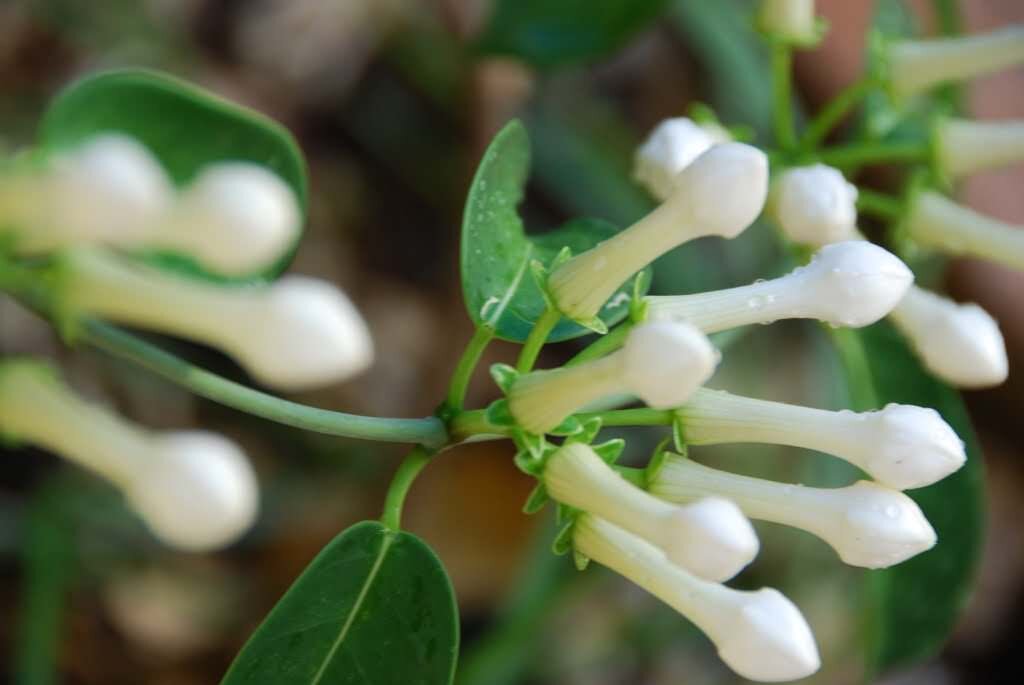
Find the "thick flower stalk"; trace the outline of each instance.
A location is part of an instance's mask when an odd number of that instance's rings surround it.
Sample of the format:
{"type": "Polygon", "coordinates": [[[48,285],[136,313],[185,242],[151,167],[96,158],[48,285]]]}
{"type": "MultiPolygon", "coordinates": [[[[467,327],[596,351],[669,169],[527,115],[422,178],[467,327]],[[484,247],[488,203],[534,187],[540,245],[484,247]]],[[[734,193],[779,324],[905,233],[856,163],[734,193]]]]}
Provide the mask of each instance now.
{"type": "Polygon", "coordinates": [[[770,213],[778,225],[789,238],[795,242],[819,247],[832,243],[860,238],[856,227],[857,215],[856,202],[858,194],[857,187],[847,181],[841,172],[834,168],[821,164],[787,169],[773,182],[769,200],[770,213]]]}
{"type": "Polygon", "coordinates": [[[684,506],[673,505],[655,497],[624,479],[586,444],[572,443],[559,449],[547,460],[542,479],[549,495],[557,501],[601,517],[662,549],[671,561],[699,577],[714,581],[725,581],[736,575],[755,558],[759,550],[759,542],[750,522],[732,502],[719,498],[706,498],[684,506]]]}
{"type": "Polygon", "coordinates": [[[629,579],[666,603],[692,622],[712,640],[721,659],[740,676],[762,682],[780,682],[803,678],[817,671],[820,666],[818,650],[811,630],[798,608],[777,590],[765,588],[753,592],[736,590],[698,578],[672,563],[659,548],[599,517],[585,514],[576,521],[573,535],[574,545],[578,552],[629,579]]]}
{"type": "Polygon", "coordinates": [[[1024,63],[1024,27],[1013,26],[985,34],[957,37],[896,41],[887,46],[888,81],[891,92],[896,98],[908,98],[942,84],[967,80],[1019,64],[1024,63]]]}
{"type": "Polygon", "coordinates": [[[573,366],[524,374],[515,380],[508,394],[510,411],[520,425],[529,431],[538,434],[549,433],[573,413],[589,403],[608,396],[627,393],[638,396],[651,407],[665,409],[679,406],[711,376],[719,360],[719,355],[705,335],[688,323],[656,322],[639,325],[630,332],[622,349],[596,360],[573,366]]]}
{"type": "Polygon", "coordinates": [[[117,486],[154,534],[168,545],[188,551],[214,550],[233,543],[251,527],[258,510],[258,486],[248,459],[233,443],[217,435],[199,431],[154,433],[126,422],[110,412],[80,398],[58,380],[47,365],[22,359],[0,363],[0,434],[50,450],[90,470],[117,486]]]}
{"type": "Polygon", "coordinates": [[[827,542],[847,565],[869,568],[885,568],[902,562],[930,549],[937,542],[936,534],[916,503],[902,492],[868,481],[860,481],[844,488],[826,489],[786,484],[724,472],[701,465],[679,455],[669,455],[650,481],[650,493],[669,501],[681,504],[711,496],[724,497],[733,501],[751,518],[778,523],[807,531],[827,542]]]}
{"type": "Polygon", "coordinates": [[[342,381],[364,370],[373,362],[373,346],[368,330],[357,310],[341,291],[329,283],[303,276],[287,276],[272,284],[228,287],[189,279],[96,250],[74,250],[63,256],[57,284],[61,308],[72,317],[89,315],[198,341],[219,348],[233,357],[260,382],[285,390],[301,390],[342,381]]]}
{"type": "Polygon", "coordinates": [[[713,145],[730,141],[731,137],[725,128],[709,123],[698,123],[687,117],[677,117],[664,120],[656,126],[637,150],[634,161],[634,178],[650,192],[652,196],[661,201],[667,200],[678,187],[681,172],[713,145]]]}
{"type": "Polygon", "coordinates": [[[668,199],[640,221],[592,249],[574,257],[554,271],[549,278],[550,293],[559,310],[571,319],[585,321],[594,318],[613,293],[630,277],[667,251],[683,243],[704,236],[735,237],[754,221],[763,207],[767,193],[768,166],[766,156],[756,148],[738,143],[725,143],[709,148],[679,174],[676,189],[668,199]]]}
{"type": "Polygon", "coordinates": [[[772,38],[796,45],[813,45],[819,38],[821,33],[815,13],[815,0],[762,0],[757,20],[759,29],[772,38]]]}
{"type": "Polygon", "coordinates": [[[861,413],[846,411],[830,411],[740,396],[717,390],[699,389],[678,412],[688,444],[759,443],[794,446],[831,454],[860,468],[881,484],[901,490],[923,487],[935,483],[959,469],[966,461],[963,442],[935,410],[911,405],[891,404],[880,410],[861,413]]]}
{"type": "Polygon", "coordinates": [[[984,215],[956,203],[933,191],[922,191],[914,196],[904,224],[907,235],[921,246],[937,249],[955,255],[970,256],[994,261],[1024,271],[1024,227],[1013,225],[984,215]]]}
{"type": "Polygon", "coordinates": [[[654,320],[688,321],[707,334],[754,323],[766,323],[789,318],[808,318],[821,320],[836,326],[862,327],[875,322],[889,313],[901,299],[913,280],[913,275],[903,262],[882,248],[865,241],[850,241],[825,246],[816,253],[811,262],[780,278],[715,292],[678,296],[652,296],[645,298],[649,305],[649,316],[654,320]]]}
{"type": "Polygon", "coordinates": [[[890,319],[906,338],[929,371],[941,379],[955,386],[965,388],[982,388],[998,385],[1008,378],[1008,360],[1003,337],[995,319],[977,304],[971,303],[960,304],[948,298],[913,286],[890,314],[890,319]]]}
{"type": "Polygon", "coordinates": [[[935,131],[935,162],[940,173],[948,180],[953,181],[979,171],[998,168],[1024,160],[1024,120],[1000,121],[978,121],[954,118],[948,118],[938,124],[935,131]]]}
{"type": "Polygon", "coordinates": [[[168,252],[189,257],[210,270],[226,275],[247,275],[275,264],[298,236],[303,218],[294,194],[284,181],[263,166],[246,162],[222,162],[205,167],[179,194],[156,158],[136,140],[119,134],[104,134],[53,160],[46,168],[28,175],[6,179],[4,213],[16,230],[15,250],[22,255],[38,255],[80,245],[106,245],[139,252],[168,252]]]}

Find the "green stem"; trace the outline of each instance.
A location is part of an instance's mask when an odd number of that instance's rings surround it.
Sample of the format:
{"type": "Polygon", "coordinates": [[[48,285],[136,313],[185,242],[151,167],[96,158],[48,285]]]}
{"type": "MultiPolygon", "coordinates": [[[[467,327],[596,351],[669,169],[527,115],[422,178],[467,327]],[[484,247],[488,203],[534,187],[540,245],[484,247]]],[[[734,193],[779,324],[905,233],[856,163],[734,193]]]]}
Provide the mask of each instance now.
{"type": "Polygon", "coordinates": [[[857,105],[875,88],[876,84],[873,79],[865,77],[844,89],[831,100],[809,124],[801,140],[801,147],[806,150],[814,149],[851,109],[857,105]]]}
{"type": "Polygon", "coordinates": [[[903,212],[902,203],[895,197],[885,194],[859,188],[857,200],[857,207],[859,211],[877,216],[884,219],[891,220],[899,219],[903,212]]]}
{"type": "Polygon", "coordinates": [[[771,55],[772,81],[773,91],[773,119],[777,144],[783,151],[789,151],[795,147],[796,137],[792,103],[793,94],[792,85],[792,47],[781,41],[777,41],[772,44],[771,55]]]}
{"type": "Polygon", "coordinates": [[[447,408],[452,411],[458,411],[463,408],[468,385],[484,350],[493,339],[495,334],[494,328],[484,324],[477,327],[473,335],[459,360],[451,380],[446,402],[447,408]]]}
{"type": "Polygon", "coordinates": [[[549,335],[561,318],[561,313],[555,309],[548,308],[536,322],[525,342],[516,365],[517,370],[522,373],[528,372],[532,369],[541,350],[549,335]]]}
{"type": "Polygon", "coordinates": [[[368,417],[320,409],[281,399],[223,378],[193,365],[165,351],[117,328],[95,320],[83,320],[79,332],[79,339],[115,356],[131,361],[203,397],[251,414],[313,432],[369,440],[405,443],[421,443],[430,447],[439,447],[447,443],[447,432],[442,421],[435,417],[413,419],[368,417]]]}
{"type": "Polygon", "coordinates": [[[398,468],[387,491],[381,522],[388,528],[396,532],[401,530],[401,514],[405,499],[414,480],[430,460],[433,455],[432,451],[418,445],[407,455],[398,468]]]}
{"type": "Polygon", "coordinates": [[[601,418],[603,427],[626,426],[646,426],[671,425],[676,417],[673,410],[659,410],[648,408],[636,408],[632,409],[613,410],[601,412],[589,412],[576,414],[575,417],[582,422],[595,418],[601,418]]]}
{"type": "Polygon", "coordinates": [[[456,414],[451,421],[450,426],[451,437],[453,442],[459,442],[476,435],[488,435],[509,436],[511,432],[510,427],[493,424],[487,418],[487,410],[480,410],[464,411],[456,414]]]}
{"type": "Polygon", "coordinates": [[[868,142],[827,148],[820,150],[819,157],[822,162],[829,165],[839,167],[854,167],[867,164],[928,161],[930,152],[927,144],[919,142],[868,142]]]}
{"type": "Polygon", "coordinates": [[[878,397],[873,380],[872,368],[860,332],[850,328],[827,328],[830,336],[839,354],[840,359],[846,371],[851,403],[855,411],[865,411],[877,409],[879,404],[878,397]]]}
{"type": "Polygon", "coordinates": [[[633,324],[626,322],[599,338],[568,361],[566,366],[572,366],[605,356],[622,346],[633,324]]]}

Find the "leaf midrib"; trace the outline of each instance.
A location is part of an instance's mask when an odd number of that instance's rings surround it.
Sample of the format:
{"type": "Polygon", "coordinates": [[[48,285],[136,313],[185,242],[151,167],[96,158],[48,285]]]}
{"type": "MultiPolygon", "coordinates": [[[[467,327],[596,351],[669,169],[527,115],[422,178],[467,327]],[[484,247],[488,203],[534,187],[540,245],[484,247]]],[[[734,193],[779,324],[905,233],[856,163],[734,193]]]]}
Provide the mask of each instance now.
{"type": "Polygon", "coordinates": [[[384,531],[381,547],[360,592],[352,606],[348,615],[336,639],[325,656],[321,665],[311,681],[311,685],[319,684],[334,656],[343,643],[355,620],[361,607],[365,601],[374,582],[381,569],[388,550],[398,536],[392,531],[384,531]]]}

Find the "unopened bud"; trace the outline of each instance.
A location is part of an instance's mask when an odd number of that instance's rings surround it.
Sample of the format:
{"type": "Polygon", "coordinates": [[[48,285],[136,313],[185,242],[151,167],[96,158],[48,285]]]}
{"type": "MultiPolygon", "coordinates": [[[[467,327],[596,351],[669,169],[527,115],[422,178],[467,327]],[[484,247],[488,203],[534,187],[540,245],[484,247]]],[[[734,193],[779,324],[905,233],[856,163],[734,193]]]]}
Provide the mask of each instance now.
{"type": "Polygon", "coordinates": [[[565,315],[576,320],[589,320],[596,316],[612,294],[630,277],[665,252],[687,241],[704,236],[716,235],[728,238],[735,237],[755,220],[763,207],[767,192],[768,165],[766,155],[756,148],[738,143],[726,143],[709,148],[680,173],[676,189],[668,199],[642,220],[588,251],[573,257],[550,275],[549,286],[556,304],[565,315]]]}
{"type": "Polygon", "coordinates": [[[509,409],[519,424],[530,432],[541,434],[549,432],[574,412],[593,401],[612,395],[627,393],[638,396],[655,409],[666,409],[680,405],[712,375],[720,357],[705,335],[688,323],[656,322],[639,325],[630,332],[623,348],[603,358],[573,366],[525,374],[516,379],[509,393],[509,409]]]}
{"type": "Polygon", "coordinates": [[[834,548],[845,563],[864,568],[885,568],[902,562],[932,548],[936,542],[936,534],[916,503],[901,492],[867,481],[860,481],[848,487],[825,489],[785,484],[723,472],[703,466],[683,457],[669,456],[651,480],[650,493],[671,502],[683,503],[710,496],[719,496],[732,500],[751,518],[779,523],[807,531],[817,536],[834,548]]]}
{"type": "Polygon", "coordinates": [[[815,0],[762,0],[758,18],[759,28],[768,35],[787,42],[799,45],[807,45],[815,43],[820,35],[815,15],[815,0]]]}
{"type": "Polygon", "coordinates": [[[856,186],[848,182],[839,170],[821,164],[785,170],[772,187],[770,205],[774,219],[790,240],[800,243],[818,246],[857,238],[856,222],[857,218],[856,201],[858,193],[856,186]]]}
{"type": "Polygon", "coordinates": [[[892,310],[901,299],[913,280],[913,274],[902,261],[882,248],[865,241],[849,241],[823,246],[809,263],[780,278],[720,291],[680,296],[647,296],[650,317],[655,320],[689,321],[706,334],[754,323],[770,323],[780,319],[807,318],[822,320],[836,326],[862,327],[878,321],[892,310]]]}
{"type": "Polygon", "coordinates": [[[664,201],[677,189],[680,173],[709,148],[716,144],[730,141],[730,136],[724,128],[707,124],[699,124],[686,117],[677,117],[664,120],[656,126],[636,152],[634,164],[634,178],[659,200],[664,201]]]}

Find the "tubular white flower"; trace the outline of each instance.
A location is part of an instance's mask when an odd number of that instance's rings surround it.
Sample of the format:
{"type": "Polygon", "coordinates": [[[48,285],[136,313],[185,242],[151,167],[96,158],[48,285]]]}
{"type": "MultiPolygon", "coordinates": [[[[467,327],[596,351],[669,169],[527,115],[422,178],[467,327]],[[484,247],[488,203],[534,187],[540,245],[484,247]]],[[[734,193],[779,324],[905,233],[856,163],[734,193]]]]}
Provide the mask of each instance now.
{"type": "Polygon", "coordinates": [[[258,485],[247,458],[234,444],[219,436],[199,431],[153,433],[131,424],[104,409],[83,400],[61,383],[47,365],[26,361],[11,361],[0,365],[0,432],[55,452],[109,480],[124,492],[129,503],[156,536],[173,547],[193,551],[213,550],[231,544],[251,527],[258,510],[258,485]]]}
{"type": "Polygon", "coordinates": [[[711,376],[719,360],[719,355],[705,335],[688,323],[656,322],[639,325],[630,332],[623,348],[603,358],[573,366],[524,374],[516,379],[509,393],[509,409],[520,425],[533,433],[542,434],[550,431],[581,407],[606,396],[627,393],[638,396],[653,408],[666,409],[681,405],[701,385],[711,376]]]}
{"type": "Polygon", "coordinates": [[[721,391],[699,389],[677,413],[683,423],[687,441],[692,444],[759,443],[785,445],[810,449],[833,455],[860,468],[883,485],[902,490],[923,487],[939,481],[959,469],[966,460],[963,442],[935,410],[911,405],[890,404],[881,410],[862,413],[823,410],[744,397],[721,391]]]}
{"type": "Polygon", "coordinates": [[[1004,340],[997,323],[984,309],[973,303],[960,304],[940,295],[913,286],[889,317],[908,340],[929,371],[950,384],[965,388],[978,388],[995,386],[1005,381],[1008,375],[1008,361],[1004,340]]]}
{"type": "Polygon", "coordinates": [[[767,192],[768,165],[766,155],[756,148],[738,143],[725,143],[708,149],[680,173],[675,191],[666,201],[640,221],[592,249],[574,257],[553,272],[549,280],[551,293],[560,310],[571,319],[586,320],[595,317],[614,291],[631,276],[665,252],[687,241],[704,236],[716,235],[728,238],[735,237],[754,221],[763,207],[767,192]]]}
{"type": "Polygon", "coordinates": [[[219,348],[233,357],[261,382],[284,390],[302,390],[341,381],[366,369],[373,361],[373,346],[367,327],[352,303],[339,289],[326,282],[302,276],[287,276],[272,284],[226,287],[189,279],[146,266],[134,264],[103,252],[81,250],[67,253],[63,272],[61,302],[71,314],[91,314],[110,320],[192,339],[219,348]]]}
{"type": "Polygon", "coordinates": [[[759,542],[751,524],[735,504],[720,498],[706,498],[682,507],[666,503],[625,480],[598,456],[590,446],[572,442],[550,456],[543,473],[543,481],[551,497],[565,504],[599,516],[661,548],[672,562],[702,578],[714,581],[725,581],[736,575],[755,558],[759,550],[759,542]]]}
{"type": "Polygon", "coordinates": [[[243,162],[226,162],[207,166],[192,183],[184,189],[170,220],[153,239],[157,246],[176,250],[194,257],[201,263],[221,273],[232,275],[244,275],[269,266],[280,259],[289,246],[296,241],[301,225],[301,212],[296,198],[290,187],[274,173],[260,165],[243,162]]]}
{"type": "Polygon", "coordinates": [[[656,198],[665,201],[677,188],[679,173],[713,145],[731,140],[729,133],[723,127],[697,123],[686,117],[677,117],[664,120],[657,125],[637,150],[634,162],[634,178],[656,198]]]}
{"type": "Polygon", "coordinates": [[[775,220],[786,235],[795,242],[818,246],[857,238],[856,221],[857,217],[856,202],[858,192],[856,186],[848,182],[839,170],[822,164],[793,168],[784,171],[772,187],[769,204],[775,220]]]}
{"type": "Polygon", "coordinates": [[[951,254],[971,256],[995,261],[1017,269],[1024,270],[1024,226],[1013,225],[984,215],[958,204],[939,194],[931,191],[922,191],[915,196],[905,223],[905,227],[909,237],[924,247],[935,248],[951,254]]]}
{"type": "Polygon", "coordinates": [[[848,487],[825,489],[786,484],[733,474],[709,468],[682,457],[673,455],[668,457],[649,485],[651,493],[670,502],[683,503],[710,496],[720,496],[733,500],[750,518],[775,522],[807,531],[817,536],[834,548],[845,563],[866,568],[885,568],[902,562],[933,547],[936,541],[936,534],[916,503],[901,492],[867,481],[860,481],[848,487]]]}
{"type": "Polygon", "coordinates": [[[951,118],[942,121],[935,129],[936,160],[939,169],[946,179],[953,181],[980,170],[998,168],[1024,160],[1024,120],[1000,121],[979,121],[951,118]]]}
{"type": "Polygon", "coordinates": [[[68,153],[55,158],[48,169],[20,180],[19,189],[28,196],[16,219],[26,224],[17,236],[16,250],[24,254],[39,254],[70,245],[105,243],[135,246],[146,241],[146,237],[168,212],[174,197],[174,189],[168,176],[150,151],[132,138],[119,134],[104,134],[95,137],[68,153]]]}
{"type": "Polygon", "coordinates": [[[758,17],[758,24],[761,30],[774,37],[796,44],[812,44],[818,39],[818,31],[815,13],[815,0],[762,0],[758,17]]]}
{"type": "Polygon", "coordinates": [[[629,579],[666,603],[695,624],[716,646],[719,656],[730,668],[743,677],[762,682],[781,682],[807,677],[820,668],[820,659],[812,631],[798,608],[777,590],[766,588],[756,591],[740,591],[697,578],[670,562],[661,550],[611,523],[594,515],[583,515],[577,521],[574,531],[574,544],[577,551],[629,579]]]}
{"type": "Polygon", "coordinates": [[[888,61],[890,89],[895,97],[904,98],[923,92],[943,83],[965,80],[1024,63],[1024,27],[1012,26],[985,34],[960,37],[899,41],[888,45],[888,61]]]}
{"type": "Polygon", "coordinates": [[[849,241],[821,247],[809,264],[798,268],[786,276],[745,286],[713,292],[681,296],[652,296],[645,298],[649,305],[649,316],[654,320],[689,321],[707,334],[752,323],[770,323],[780,319],[797,318],[818,319],[837,326],[861,327],[875,322],[889,313],[901,299],[913,280],[913,274],[902,261],[882,248],[865,241],[849,241]]]}

